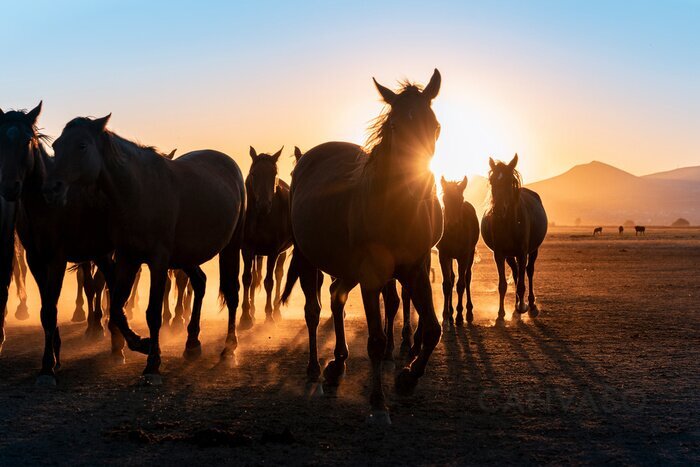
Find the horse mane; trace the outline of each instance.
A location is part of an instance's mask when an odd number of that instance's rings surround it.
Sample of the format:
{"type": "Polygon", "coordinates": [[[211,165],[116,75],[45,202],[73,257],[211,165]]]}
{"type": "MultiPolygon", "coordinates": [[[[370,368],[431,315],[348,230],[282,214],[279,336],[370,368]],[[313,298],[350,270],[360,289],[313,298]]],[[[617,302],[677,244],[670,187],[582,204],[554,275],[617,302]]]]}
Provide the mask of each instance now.
{"type": "MultiPolygon", "coordinates": [[[[374,155],[383,149],[382,143],[385,142],[385,138],[388,134],[390,129],[390,118],[393,110],[391,106],[385,105],[380,115],[371,121],[367,130],[367,138],[363,150],[371,156],[374,155]]],[[[401,95],[413,93],[420,94],[424,88],[421,85],[404,80],[399,83],[400,85],[398,95],[401,95]]]]}

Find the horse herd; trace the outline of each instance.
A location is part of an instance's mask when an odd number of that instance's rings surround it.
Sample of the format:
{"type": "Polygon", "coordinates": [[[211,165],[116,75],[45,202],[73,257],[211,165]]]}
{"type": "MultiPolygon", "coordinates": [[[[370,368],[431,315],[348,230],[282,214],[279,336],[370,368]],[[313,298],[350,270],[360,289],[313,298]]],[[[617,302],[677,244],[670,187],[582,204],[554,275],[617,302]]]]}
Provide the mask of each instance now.
{"type": "MultiPolygon", "coordinates": [[[[263,257],[267,257],[265,320],[273,323],[298,280],[305,296],[304,313],[309,335],[308,381],[319,381],[322,373],[317,354],[316,335],[320,311],[320,290],[324,272],[331,276],[331,303],[336,339],[334,358],[323,370],[323,387],[333,389],[340,384],[348,354],[344,325],[344,307],[350,291],[359,284],[369,333],[367,347],[372,367],[370,421],[390,423],[382,385],[382,361],[393,359],[393,319],[399,307],[397,281],[401,284],[405,316],[412,301],[419,318],[415,334],[404,318],[403,342],[408,362],[396,375],[395,390],[402,394],[412,393],[442,335],[432,300],[430,277],[431,248],[437,244],[443,279],[443,322],[460,325],[465,321],[463,294],[466,290],[466,322],[472,322],[471,271],[479,231],[494,256],[499,275],[499,320],[505,318],[506,262],[511,269],[516,286],[516,312],[537,314],[533,289],[534,265],[547,229],[547,218],[539,195],[522,187],[516,167],[518,154],[508,163],[490,160],[491,207],[479,222],[474,208],[463,199],[467,182],[441,179],[443,208],[438,199],[434,177],[429,168],[441,127],[431,107],[442,82],[437,69],[425,87],[405,82],[397,93],[373,81],[387,107],[373,127],[366,147],[337,141],[321,144],[303,154],[298,148],[290,186],[278,178],[277,166],[282,150],[270,155],[250,149],[251,167],[245,179],[233,158],[213,150],[194,151],[176,158],[127,140],[106,128],[111,116],[95,119],[80,117],[70,120],[53,144],[53,157],[44,147],[51,140],[36,129],[42,103],[32,110],[0,112],[0,306],[5,308],[14,254],[15,230],[26,252],[27,263],[39,287],[45,346],[37,384],[55,385],[55,372],[60,365],[61,338],[57,324],[57,303],[67,263],[76,263],[93,290],[107,284],[112,357],[121,363],[124,347],[147,355],[143,378],[145,384],[161,384],[159,332],[164,322],[162,309],[170,274],[180,275],[179,289],[190,287],[191,306],[184,357],[190,359],[200,356],[200,316],[207,278],[199,265],[218,255],[220,272],[219,297],[228,310],[228,330],[221,354],[222,362],[235,362],[241,255],[243,291],[239,326],[244,329],[254,325],[254,290],[262,279],[263,257]],[[126,312],[142,263],[149,267],[151,280],[146,316],[150,336],[144,338],[131,329],[126,312]],[[285,257],[291,246],[292,255],[283,292],[281,287],[285,257]],[[456,319],[451,294],[456,281],[457,294],[456,319]],[[385,320],[380,309],[380,294],[384,296],[385,320]],[[525,274],[530,291],[525,303],[525,274]]],[[[89,294],[87,305],[100,310],[89,324],[101,332],[101,308],[89,294]]]]}

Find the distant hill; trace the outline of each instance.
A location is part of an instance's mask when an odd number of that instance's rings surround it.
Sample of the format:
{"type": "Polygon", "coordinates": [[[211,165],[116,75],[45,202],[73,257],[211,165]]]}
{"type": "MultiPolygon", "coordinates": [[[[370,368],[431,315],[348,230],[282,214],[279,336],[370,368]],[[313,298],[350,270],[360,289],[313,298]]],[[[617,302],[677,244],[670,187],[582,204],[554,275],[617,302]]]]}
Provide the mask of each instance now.
{"type": "Polygon", "coordinates": [[[558,224],[572,225],[578,217],[583,225],[598,224],[621,224],[626,220],[632,220],[638,224],[669,225],[680,217],[687,219],[694,225],[700,224],[700,167],[690,167],[639,177],[604,163],[595,161],[587,164],[578,165],[558,176],[527,185],[527,187],[537,191],[542,198],[550,220],[558,224]]]}
{"type": "Polygon", "coordinates": [[[653,179],[676,180],[695,181],[700,182],[700,166],[690,167],[680,168],[668,171],[651,174],[644,176],[643,178],[653,179]]]}

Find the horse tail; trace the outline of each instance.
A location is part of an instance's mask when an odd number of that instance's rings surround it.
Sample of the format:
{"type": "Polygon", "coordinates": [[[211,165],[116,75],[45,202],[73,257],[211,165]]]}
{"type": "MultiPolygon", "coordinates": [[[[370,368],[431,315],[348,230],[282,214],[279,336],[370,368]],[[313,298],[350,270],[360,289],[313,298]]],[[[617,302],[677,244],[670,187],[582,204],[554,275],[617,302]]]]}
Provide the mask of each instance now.
{"type": "Polygon", "coordinates": [[[239,282],[240,262],[240,254],[243,241],[246,206],[246,196],[245,189],[241,183],[241,203],[240,216],[233,234],[229,242],[219,254],[219,268],[220,272],[219,293],[220,312],[225,305],[234,310],[237,308],[239,300],[240,280],[239,282]]]}
{"type": "Polygon", "coordinates": [[[300,274],[299,269],[299,254],[296,250],[296,247],[294,247],[291,258],[286,277],[286,281],[285,286],[283,292],[281,296],[281,302],[286,305],[294,287],[299,278],[300,274]]]}

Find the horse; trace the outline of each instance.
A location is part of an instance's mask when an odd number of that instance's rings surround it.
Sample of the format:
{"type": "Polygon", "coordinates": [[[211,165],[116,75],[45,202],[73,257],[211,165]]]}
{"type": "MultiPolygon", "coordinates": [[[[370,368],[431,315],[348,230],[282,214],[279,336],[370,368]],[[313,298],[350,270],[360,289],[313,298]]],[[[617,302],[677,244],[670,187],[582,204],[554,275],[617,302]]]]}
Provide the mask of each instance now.
{"type": "Polygon", "coordinates": [[[152,147],[142,146],[119,136],[106,128],[112,114],[96,119],[78,117],[70,121],[53,144],[56,162],[44,187],[44,194],[56,202],[64,202],[67,188],[75,185],[104,190],[112,226],[109,236],[114,241],[115,251],[114,287],[110,287],[110,326],[121,331],[112,335],[112,354],[122,359],[125,340],[130,349],[149,355],[143,374],[143,383],[157,385],[162,383],[159,333],[162,322],[162,303],[169,269],[183,269],[191,281],[194,295],[193,306],[184,356],[190,359],[201,356],[201,344],[199,340],[201,307],[207,279],[200,266],[218,253],[220,272],[219,297],[228,308],[229,316],[228,331],[221,359],[233,363],[237,344],[235,321],[239,286],[238,278],[246,199],[242,174],[234,160],[225,154],[214,150],[193,151],[174,160],[166,159],[152,147]],[[131,329],[124,313],[124,306],[130,294],[136,274],[143,262],[149,267],[151,282],[146,316],[150,337],[142,338],[131,329]]]}
{"type": "Polygon", "coordinates": [[[635,226],[635,236],[640,235],[645,235],[646,226],[635,226]]]}
{"type": "Polygon", "coordinates": [[[467,304],[467,323],[473,322],[473,307],[470,289],[473,263],[477,244],[479,237],[479,222],[475,209],[468,201],[464,200],[464,192],[468,182],[465,176],[461,182],[448,182],[441,176],[441,184],[443,192],[444,218],[444,233],[437,246],[443,279],[442,285],[444,298],[443,315],[443,323],[455,324],[460,326],[464,323],[463,310],[463,294],[466,288],[467,304]],[[453,321],[452,293],[454,285],[455,275],[453,269],[453,260],[457,260],[457,296],[458,300],[456,320],[453,321]]]}
{"type": "MultiPolygon", "coordinates": [[[[78,187],[65,192],[65,203],[61,206],[50,205],[41,190],[55,161],[47,153],[43,143],[49,140],[37,130],[36,123],[41,111],[42,102],[36,107],[28,112],[18,111],[0,112],[0,193],[5,200],[16,203],[17,209],[16,226],[17,233],[26,251],[27,264],[39,288],[41,299],[41,319],[45,340],[42,364],[37,381],[38,385],[54,386],[56,382],[55,372],[60,366],[60,352],[61,342],[57,319],[57,302],[68,262],[77,263],[93,260],[105,275],[107,282],[111,282],[112,272],[111,255],[114,249],[110,234],[111,222],[106,207],[104,194],[94,187],[86,188],[78,187]]],[[[7,245],[12,246],[12,240],[9,236],[0,240],[0,251],[7,245]]],[[[98,319],[93,325],[101,328],[101,323],[98,319]]],[[[4,276],[0,275],[0,285],[4,284],[4,276]]],[[[0,267],[0,272],[4,273],[4,267],[0,267]]]]}
{"type": "MultiPolygon", "coordinates": [[[[266,323],[271,323],[280,318],[280,291],[284,270],[284,262],[286,258],[286,251],[292,246],[292,236],[289,197],[289,185],[278,177],[277,163],[283,149],[271,155],[262,153],[258,154],[251,145],[249,152],[252,162],[245,184],[247,193],[246,222],[244,230],[242,253],[243,259],[243,288],[242,311],[239,325],[241,329],[249,329],[253,326],[255,309],[254,301],[255,287],[251,287],[253,276],[254,260],[267,256],[267,270],[264,285],[267,297],[265,307],[266,323]],[[276,283],[276,287],[273,307],[272,290],[276,283]]],[[[254,268],[257,276],[262,274],[261,263],[254,268]]]]}
{"type": "Polygon", "coordinates": [[[601,227],[595,227],[593,233],[594,238],[597,235],[602,235],[603,228],[601,227]]]}
{"type": "MultiPolygon", "coordinates": [[[[171,332],[178,333],[182,331],[187,323],[191,314],[193,294],[192,286],[187,275],[183,270],[168,270],[168,279],[166,282],[163,303],[163,327],[169,327],[171,332]],[[176,295],[176,303],[174,316],[170,310],[170,292],[173,282],[175,283],[176,295]]],[[[136,275],[133,286],[125,307],[127,319],[133,318],[133,309],[138,307],[139,296],[138,293],[138,286],[141,276],[141,267],[136,275]]]]}
{"type": "Polygon", "coordinates": [[[27,265],[25,257],[25,251],[16,233],[14,234],[14,253],[12,269],[12,280],[14,281],[16,289],[16,294],[19,301],[15,313],[15,318],[19,320],[27,320],[29,316],[27,304],[26,279],[27,271],[27,265]]]}
{"type": "Polygon", "coordinates": [[[424,372],[431,354],[440,339],[441,329],[434,311],[428,268],[431,249],[442,233],[442,211],[435,209],[435,180],[429,169],[440,127],[431,107],[432,100],[437,96],[441,79],[437,69],[425,89],[405,82],[398,94],[374,81],[388,109],[377,121],[367,150],[355,144],[340,142],[325,143],[311,149],[300,158],[293,171],[291,186],[291,219],[299,276],[306,301],[304,309],[309,335],[310,357],[306,373],[310,380],[319,378],[321,371],[318,360],[316,338],[320,309],[318,298],[318,269],[335,278],[331,302],[336,334],[335,360],[330,361],[324,372],[325,380],[337,383],[344,370],[348,351],[344,334],[343,311],[348,292],[356,285],[360,284],[369,333],[368,352],[372,365],[372,377],[370,401],[372,411],[369,420],[381,424],[390,423],[382,383],[382,362],[388,340],[382,325],[379,300],[380,292],[392,278],[398,279],[408,290],[421,319],[412,350],[412,361],[398,373],[395,383],[396,390],[404,395],[411,392],[424,372]]]}
{"type": "Polygon", "coordinates": [[[95,267],[95,264],[91,261],[86,261],[76,265],[69,270],[76,270],[77,285],[76,308],[71,320],[74,322],[81,322],[86,321],[86,317],[83,307],[84,303],[83,292],[87,299],[88,308],[87,321],[86,337],[93,339],[100,338],[104,336],[102,324],[103,311],[102,310],[102,298],[106,283],[104,275],[100,269],[95,267]]]}
{"type": "Polygon", "coordinates": [[[621,224],[618,228],[619,235],[622,235],[624,231],[624,228],[621,224]]]}
{"type": "Polygon", "coordinates": [[[490,169],[489,182],[491,189],[491,207],[483,216],[481,224],[481,234],[486,244],[493,252],[499,276],[499,303],[498,320],[502,321],[505,315],[504,300],[507,289],[505,270],[505,260],[513,270],[516,286],[516,302],[515,309],[517,313],[524,313],[529,310],[534,318],[538,313],[533,286],[533,279],[538,250],[546,235],[548,225],[547,216],[540,197],[537,193],[521,186],[520,176],[516,169],[518,158],[517,153],[508,164],[489,158],[490,169]],[[527,270],[529,286],[528,306],[524,302],[525,284],[523,280],[527,270]]]}

